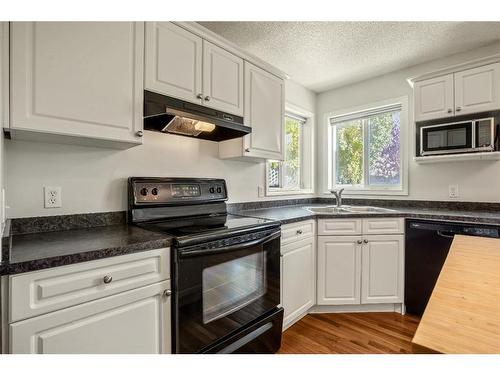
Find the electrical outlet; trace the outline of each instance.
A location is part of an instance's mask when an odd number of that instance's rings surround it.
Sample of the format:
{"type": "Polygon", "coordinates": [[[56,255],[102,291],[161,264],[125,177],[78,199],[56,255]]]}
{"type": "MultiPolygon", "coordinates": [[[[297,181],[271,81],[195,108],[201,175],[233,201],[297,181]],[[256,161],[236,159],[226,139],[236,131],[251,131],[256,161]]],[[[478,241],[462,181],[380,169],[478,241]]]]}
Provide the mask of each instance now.
{"type": "Polygon", "coordinates": [[[258,186],[258,197],[264,197],[265,193],[264,188],[263,186],[258,186]]]}
{"type": "Polygon", "coordinates": [[[61,188],[62,187],[50,187],[46,186],[45,188],[44,186],[44,207],[47,208],[57,208],[62,207],[61,188]]]}
{"type": "Polygon", "coordinates": [[[459,190],[458,185],[449,185],[449,198],[458,198],[459,196],[459,190]]]}

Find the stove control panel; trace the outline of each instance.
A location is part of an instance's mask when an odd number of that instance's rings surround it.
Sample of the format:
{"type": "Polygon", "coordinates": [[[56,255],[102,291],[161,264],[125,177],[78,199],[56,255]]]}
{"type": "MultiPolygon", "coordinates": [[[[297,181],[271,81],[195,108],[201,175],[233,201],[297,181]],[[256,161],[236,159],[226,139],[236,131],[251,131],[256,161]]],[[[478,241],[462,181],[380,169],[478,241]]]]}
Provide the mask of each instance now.
{"type": "Polygon", "coordinates": [[[182,204],[196,203],[202,201],[223,201],[227,199],[227,192],[225,180],[219,179],[197,179],[175,178],[129,178],[129,193],[134,204],[138,205],[145,204],[174,204],[182,202],[182,204]]]}

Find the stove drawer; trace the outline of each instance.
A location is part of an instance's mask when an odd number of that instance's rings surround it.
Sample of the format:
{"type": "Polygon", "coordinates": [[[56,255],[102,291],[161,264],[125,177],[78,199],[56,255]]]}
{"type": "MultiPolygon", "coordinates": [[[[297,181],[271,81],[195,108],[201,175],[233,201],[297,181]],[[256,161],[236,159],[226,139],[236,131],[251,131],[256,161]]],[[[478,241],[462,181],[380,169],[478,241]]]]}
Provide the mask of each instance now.
{"type": "Polygon", "coordinates": [[[13,322],[69,307],[100,298],[162,281],[170,278],[170,249],[165,248],[103,259],[10,276],[9,280],[10,288],[10,309],[9,322],[13,322]]]}
{"type": "Polygon", "coordinates": [[[282,225],[281,230],[281,244],[283,245],[304,239],[311,237],[315,235],[315,220],[309,220],[296,223],[282,225]]]}

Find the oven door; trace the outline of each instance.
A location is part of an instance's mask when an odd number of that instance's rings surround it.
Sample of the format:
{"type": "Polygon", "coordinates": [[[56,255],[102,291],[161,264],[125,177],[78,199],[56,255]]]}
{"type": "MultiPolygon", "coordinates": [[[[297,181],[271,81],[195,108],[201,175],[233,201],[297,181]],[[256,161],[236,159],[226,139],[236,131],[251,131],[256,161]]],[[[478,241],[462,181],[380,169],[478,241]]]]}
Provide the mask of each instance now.
{"type": "MultiPolygon", "coordinates": [[[[195,353],[204,351],[227,339],[232,334],[236,334],[277,307],[280,302],[280,229],[252,234],[252,239],[242,243],[212,248],[206,244],[176,249],[174,256],[174,275],[176,283],[176,291],[174,297],[174,346],[177,353],[195,353]]],[[[236,240],[232,238],[227,243],[236,240]]]]}
{"type": "Polygon", "coordinates": [[[458,123],[427,126],[420,127],[421,147],[420,152],[422,156],[443,154],[461,152],[474,151],[474,134],[473,130],[474,126],[474,121],[471,121],[458,123]]]}

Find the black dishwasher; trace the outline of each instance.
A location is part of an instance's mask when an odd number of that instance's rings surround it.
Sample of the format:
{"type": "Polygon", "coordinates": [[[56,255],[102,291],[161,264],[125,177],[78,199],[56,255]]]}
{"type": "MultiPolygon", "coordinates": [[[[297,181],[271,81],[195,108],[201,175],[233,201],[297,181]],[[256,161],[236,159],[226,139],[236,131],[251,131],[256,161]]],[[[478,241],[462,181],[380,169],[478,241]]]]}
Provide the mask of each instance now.
{"type": "Polygon", "coordinates": [[[420,220],[406,220],[405,258],[405,304],[407,313],[421,316],[424,311],[446,258],[455,234],[486,237],[499,238],[500,226],[443,222],[420,220]]]}

